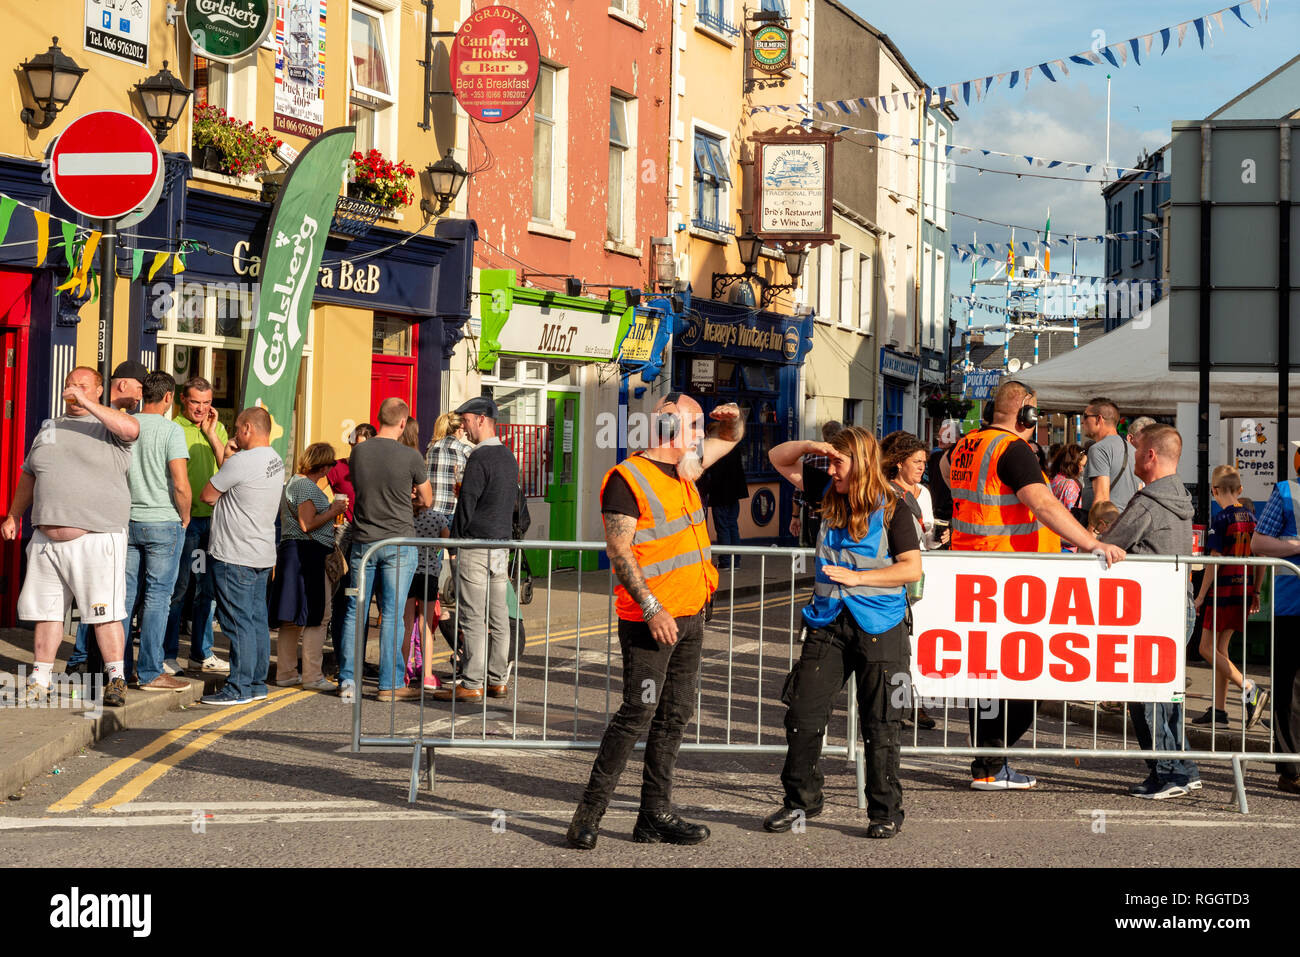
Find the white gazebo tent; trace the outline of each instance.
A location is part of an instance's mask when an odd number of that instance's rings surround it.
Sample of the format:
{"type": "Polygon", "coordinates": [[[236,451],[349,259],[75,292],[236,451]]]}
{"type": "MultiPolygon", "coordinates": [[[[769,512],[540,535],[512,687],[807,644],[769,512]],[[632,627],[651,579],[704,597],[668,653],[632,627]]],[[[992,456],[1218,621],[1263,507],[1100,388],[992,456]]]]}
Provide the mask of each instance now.
{"type": "MultiPolygon", "coordinates": [[[[1124,415],[1176,415],[1179,403],[1198,403],[1198,377],[1196,371],[1172,371],[1168,369],[1169,302],[1166,298],[1116,330],[1063,355],[1019,372],[1014,378],[1036,389],[1038,406],[1047,411],[1080,412],[1092,397],[1104,396],[1115,402],[1124,415]]],[[[1276,417],[1277,408],[1277,375],[1272,372],[1214,372],[1211,376],[1211,402],[1219,407],[1222,417],[1276,417]]],[[[1300,384],[1294,376],[1289,386],[1291,410],[1300,410],[1300,384]]]]}

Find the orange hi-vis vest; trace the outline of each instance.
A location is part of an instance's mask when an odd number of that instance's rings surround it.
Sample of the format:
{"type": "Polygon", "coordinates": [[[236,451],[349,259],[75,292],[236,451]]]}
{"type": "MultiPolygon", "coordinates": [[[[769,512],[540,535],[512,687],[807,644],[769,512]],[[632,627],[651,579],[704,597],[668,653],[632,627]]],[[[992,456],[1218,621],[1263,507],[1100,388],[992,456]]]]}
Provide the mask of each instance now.
{"type": "MultiPolygon", "coordinates": [[[[632,541],[633,553],[654,596],[674,618],[688,617],[700,612],[719,584],[718,570],[711,562],[709,537],[703,505],[694,482],[669,477],[653,463],[635,454],[606,474],[601,487],[601,495],[615,471],[622,476],[635,496],[640,513],[632,541]]],[[[644,621],[640,606],[620,583],[615,589],[615,609],[620,620],[644,621]]]]}
{"type": "Polygon", "coordinates": [[[953,516],[951,526],[951,546],[953,550],[998,551],[1060,553],[1061,538],[1040,523],[1029,507],[1020,501],[1014,491],[999,478],[997,468],[1000,457],[1021,440],[1014,435],[1001,429],[989,428],[975,431],[963,437],[952,450],[950,462],[950,487],[953,499],[953,516]]]}

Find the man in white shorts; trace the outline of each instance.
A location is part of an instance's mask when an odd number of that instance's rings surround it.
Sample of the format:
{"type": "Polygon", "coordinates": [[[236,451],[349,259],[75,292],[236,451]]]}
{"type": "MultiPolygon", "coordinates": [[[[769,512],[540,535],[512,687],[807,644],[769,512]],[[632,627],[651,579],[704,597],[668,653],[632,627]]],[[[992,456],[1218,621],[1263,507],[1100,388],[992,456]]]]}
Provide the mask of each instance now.
{"type": "Polygon", "coordinates": [[[126,533],[131,503],[127,479],[132,446],[139,434],[139,424],[131,414],[98,402],[104,387],[101,375],[92,368],[78,366],[65,378],[63,395],[67,414],[46,423],[36,437],[23,464],[14,499],[0,529],[0,537],[10,541],[18,536],[18,520],[31,507],[34,532],[27,550],[27,568],[17,607],[18,618],[35,622],[35,663],[26,689],[29,700],[48,695],[53,664],[63,637],[64,617],[75,600],[83,621],[94,626],[96,639],[109,676],[103,704],[120,708],[125,702],[124,646],[126,533]]]}

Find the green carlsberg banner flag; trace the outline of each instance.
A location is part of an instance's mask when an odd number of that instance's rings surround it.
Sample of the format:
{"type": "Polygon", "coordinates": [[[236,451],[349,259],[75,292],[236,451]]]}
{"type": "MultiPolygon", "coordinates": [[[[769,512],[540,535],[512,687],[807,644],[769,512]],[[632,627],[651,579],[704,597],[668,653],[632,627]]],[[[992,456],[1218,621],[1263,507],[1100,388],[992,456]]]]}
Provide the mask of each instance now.
{"type": "Polygon", "coordinates": [[[249,332],[242,407],[263,406],[272,416],[272,446],[281,456],[285,455],[310,307],[322,256],[339,191],[353,147],[355,128],[349,126],[328,131],[312,140],[288,170],[271,215],[262,261],[255,322],[249,332]]]}

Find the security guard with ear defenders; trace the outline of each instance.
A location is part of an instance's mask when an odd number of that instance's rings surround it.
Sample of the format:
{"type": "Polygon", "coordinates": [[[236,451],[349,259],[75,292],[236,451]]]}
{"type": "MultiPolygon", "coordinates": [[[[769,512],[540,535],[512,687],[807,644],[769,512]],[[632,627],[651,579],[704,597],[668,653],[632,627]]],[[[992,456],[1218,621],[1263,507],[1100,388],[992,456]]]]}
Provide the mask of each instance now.
{"type": "Polygon", "coordinates": [[[648,728],[640,811],[632,836],[637,843],[699,844],[710,835],[707,827],[682,821],[671,809],[672,776],[683,733],[692,716],[703,640],[703,608],[717,587],[718,573],[710,558],[710,541],[703,507],[695,483],[707,468],[732,450],[744,435],[739,407],[732,403],[715,408],[707,436],[702,408],[693,398],[670,392],[654,409],[652,447],[632,456],[606,474],[600,493],[608,556],[619,583],[614,593],[623,662],[623,701],[606,729],[587,787],[566,836],[570,846],[580,849],[594,848],[601,819],[635,743],[648,728]]]}
{"type": "MultiPolygon", "coordinates": [[[[1052,492],[1029,441],[1036,433],[1039,417],[1032,388],[1012,379],[1000,386],[993,401],[992,424],[963,436],[940,465],[953,494],[951,550],[1060,553],[1062,538],[1085,551],[1104,554],[1108,564],[1124,559],[1124,551],[1102,543],[1077,522],[1052,492]]],[[[1033,702],[1022,700],[1004,700],[994,715],[970,709],[971,740],[976,747],[1004,748],[1013,746],[1033,722],[1033,702]]],[[[1004,757],[977,757],[972,763],[972,788],[978,790],[1028,789],[1036,786],[1035,778],[1012,770],[1004,757]]]]}

